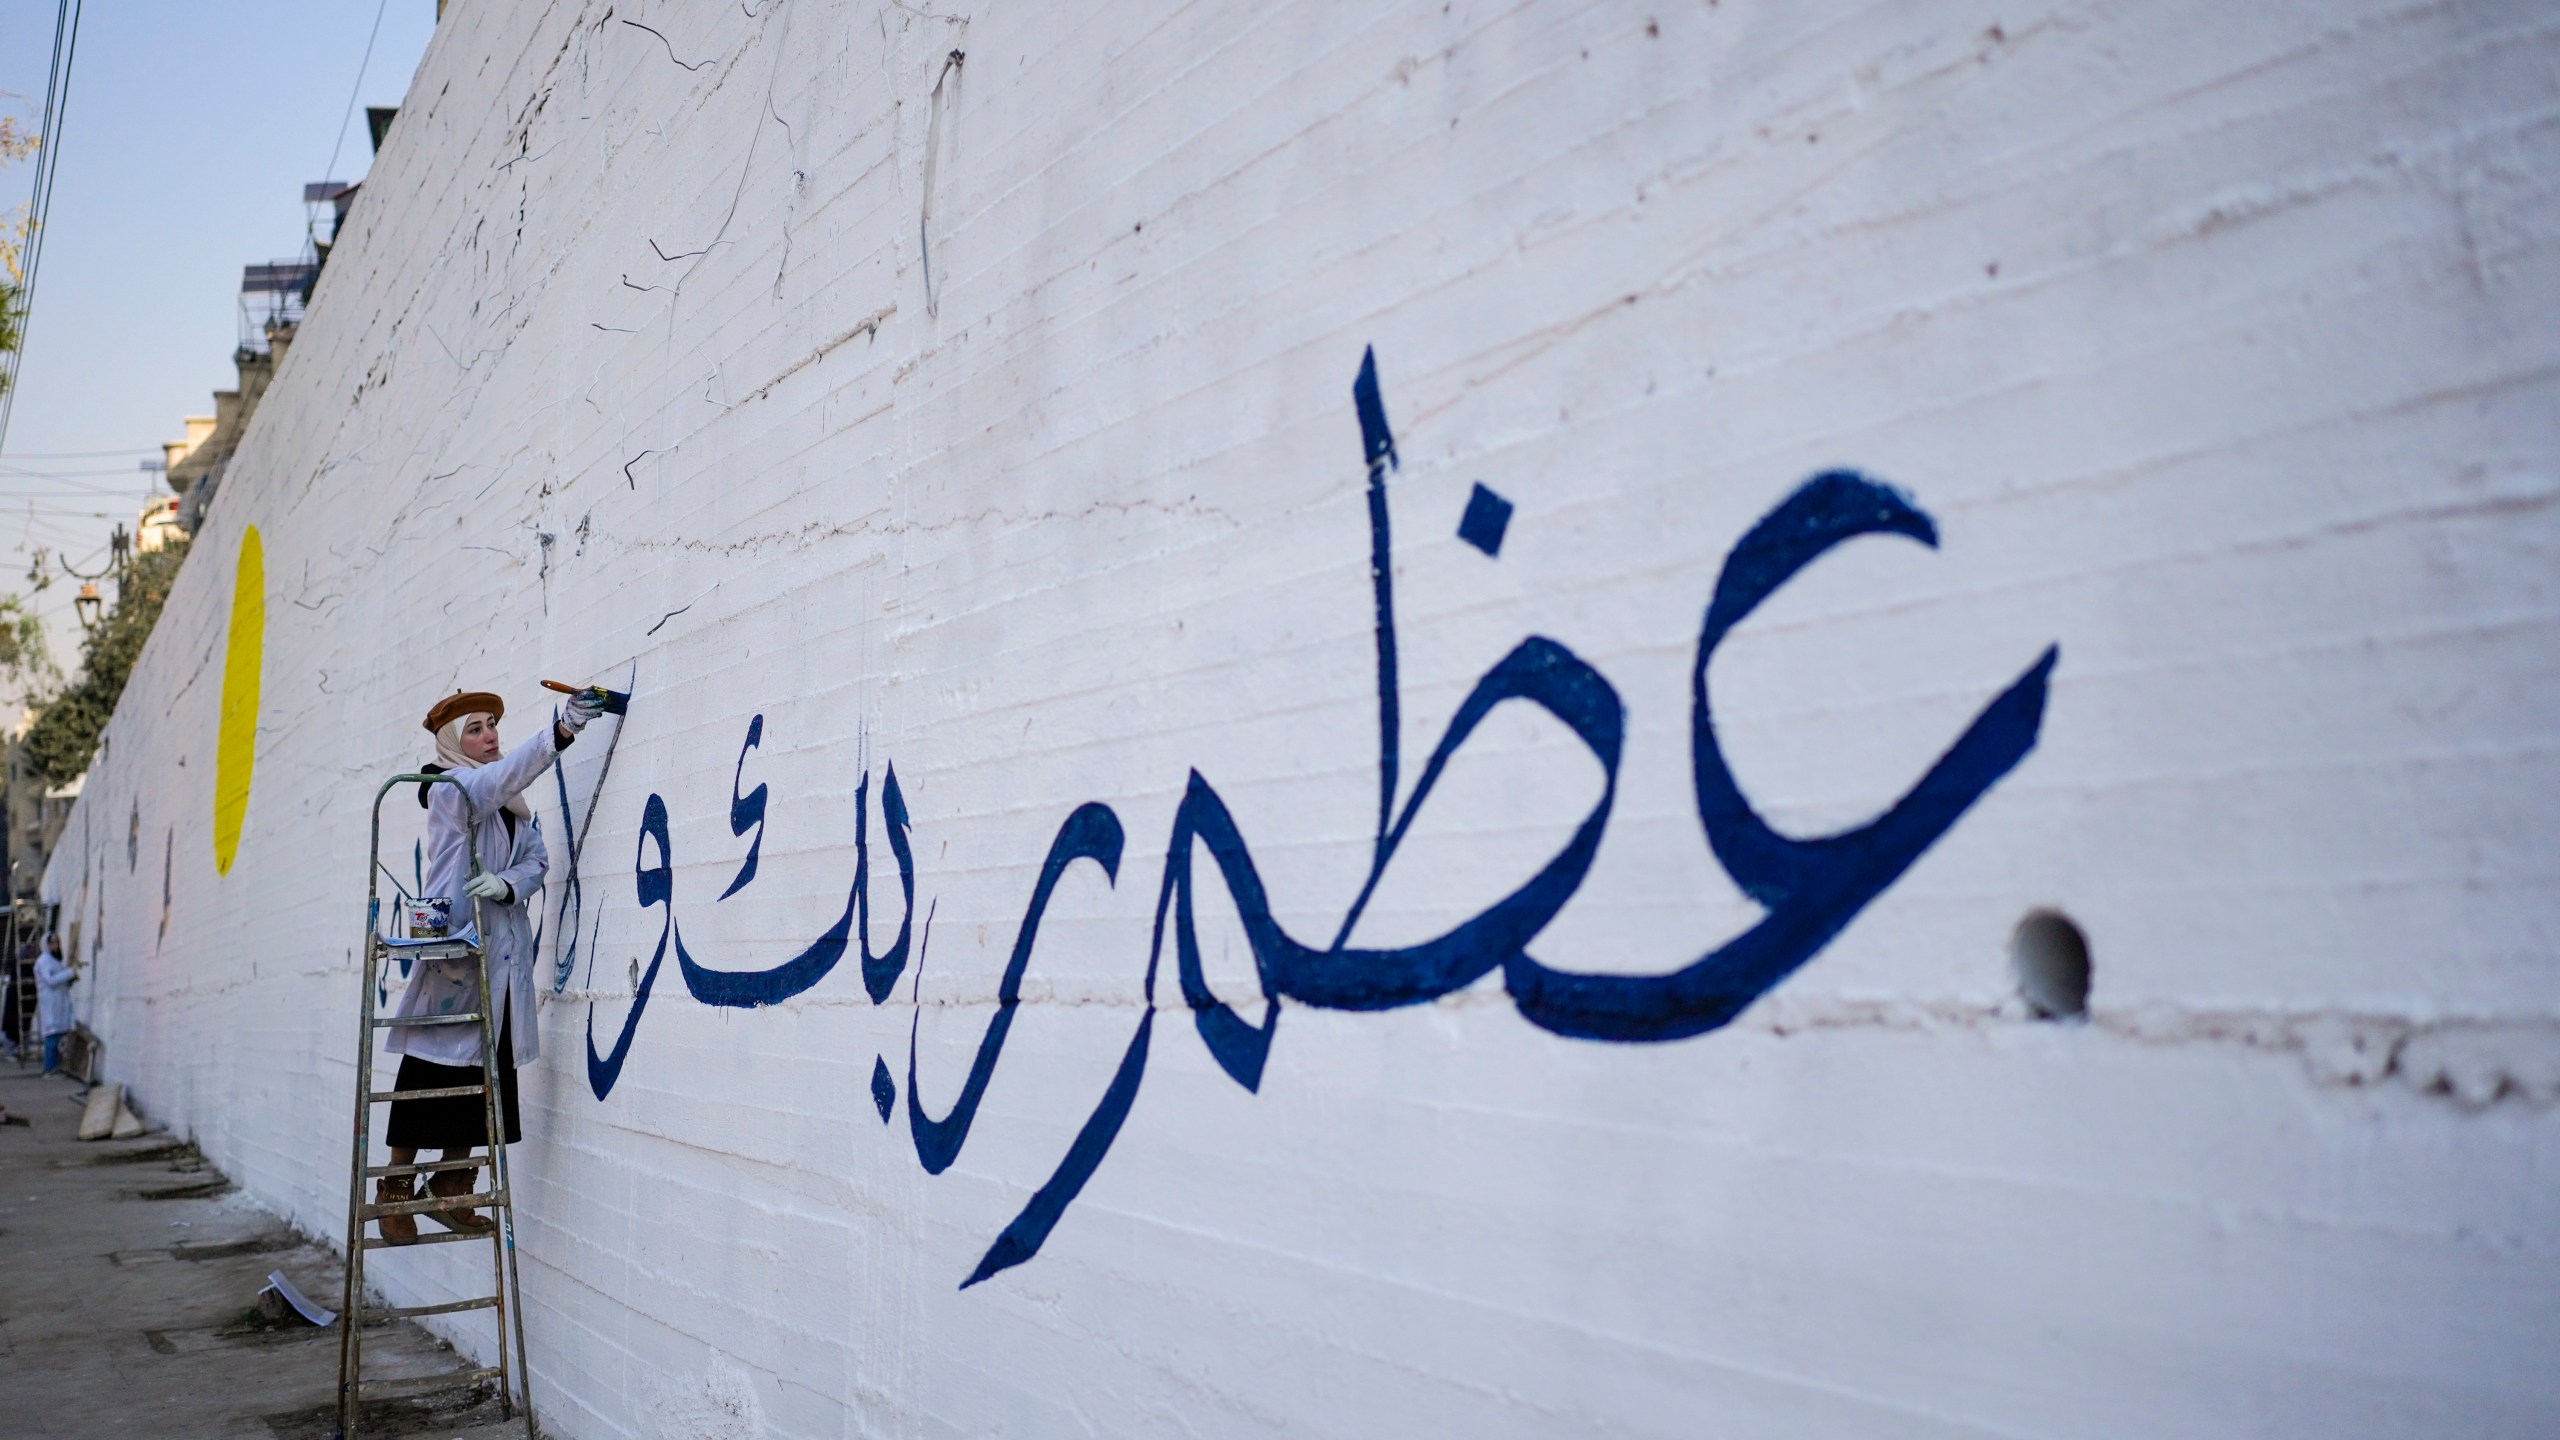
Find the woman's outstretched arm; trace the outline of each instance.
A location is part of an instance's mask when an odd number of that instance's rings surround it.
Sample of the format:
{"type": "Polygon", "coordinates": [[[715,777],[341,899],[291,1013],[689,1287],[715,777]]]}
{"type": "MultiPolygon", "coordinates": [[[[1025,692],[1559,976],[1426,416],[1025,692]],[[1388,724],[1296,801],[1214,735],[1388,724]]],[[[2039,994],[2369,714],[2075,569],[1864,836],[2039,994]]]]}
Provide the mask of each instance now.
{"type": "Polygon", "coordinates": [[[557,727],[546,724],[533,736],[495,762],[474,769],[449,772],[460,783],[473,815],[487,815],[529,787],[555,759],[559,748],[557,727]]]}

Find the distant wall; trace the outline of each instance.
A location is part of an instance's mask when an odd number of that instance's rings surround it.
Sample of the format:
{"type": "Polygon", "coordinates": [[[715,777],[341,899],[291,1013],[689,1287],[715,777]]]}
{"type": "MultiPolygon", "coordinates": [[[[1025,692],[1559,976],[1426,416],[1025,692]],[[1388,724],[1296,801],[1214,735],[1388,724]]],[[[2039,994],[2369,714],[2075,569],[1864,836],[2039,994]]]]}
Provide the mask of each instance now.
{"type": "MultiPolygon", "coordinates": [[[[554,857],[542,961],[571,971],[543,1009],[518,1170],[537,1404],[558,1435],[2527,1435],[2560,1429],[2560,964],[2559,14],[2526,5],[983,5],[765,4],[459,5],[435,41],[88,779],[65,865],[110,1072],[257,1196],[323,1234],[342,1226],[368,801],[379,778],[429,758],[418,717],[457,686],[503,691],[511,740],[541,723],[546,675],[636,688],[571,898],[567,857],[612,721],[534,793],[554,857]],[[2077,923],[2096,965],[2087,1023],[2039,1023],[2014,993],[2011,934],[2039,909],[2077,923]]],[[[455,1293],[480,1261],[437,1251],[376,1267],[404,1297],[455,1293]]],[[[384,805],[388,867],[406,878],[421,812],[406,793],[384,805]]]]}

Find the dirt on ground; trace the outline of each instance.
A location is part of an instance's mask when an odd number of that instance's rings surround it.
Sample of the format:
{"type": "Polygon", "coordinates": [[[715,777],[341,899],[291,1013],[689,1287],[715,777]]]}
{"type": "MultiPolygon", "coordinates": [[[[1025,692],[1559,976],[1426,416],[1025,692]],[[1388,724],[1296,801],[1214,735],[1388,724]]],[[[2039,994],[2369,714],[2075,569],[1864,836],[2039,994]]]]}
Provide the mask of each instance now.
{"type": "MultiPolygon", "coordinates": [[[[0,1434],[18,1440],[327,1440],[335,1433],[339,1330],[316,1328],[260,1293],[279,1269],[309,1298],[334,1310],[341,1299],[343,1263],[336,1251],[292,1230],[240,1194],[190,1143],[159,1133],[122,1141],[78,1142],[82,1086],[0,1062],[0,1102],[10,1119],[0,1127],[0,1434]]],[[[507,1421],[485,1390],[368,1404],[357,1435],[523,1439],[523,1420],[507,1421]]],[[[410,1322],[387,1322],[365,1329],[366,1373],[373,1378],[420,1376],[472,1368],[453,1348],[410,1322]]]]}

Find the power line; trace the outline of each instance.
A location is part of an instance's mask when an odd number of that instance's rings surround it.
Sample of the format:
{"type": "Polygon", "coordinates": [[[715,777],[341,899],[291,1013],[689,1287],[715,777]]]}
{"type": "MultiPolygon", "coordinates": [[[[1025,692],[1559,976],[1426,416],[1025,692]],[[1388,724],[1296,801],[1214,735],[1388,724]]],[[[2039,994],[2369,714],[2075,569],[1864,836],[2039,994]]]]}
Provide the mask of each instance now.
{"type": "MultiPolygon", "coordinates": [[[[71,501],[86,502],[82,509],[101,503],[128,500],[138,506],[156,497],[143,494],[128,495],[87,491],[36,491],[0,489],[0,506],[9,509],[23,508],[23,501],[71,501]]],[[[70,507],[57,505],[45,508],[64,510],[70,507]]]]}
{"type": "Polygon", "coordinates": [[[388,0],[380,0],[355,83],[327,165],[322,174],[323,181],[334,182],[336,175],[336,166],[353,113],[361,93],[362,84],[368,69],[388,0]]]}
{"type": "Polygon", "coordinates": [[[35,470],[0,464],[0,484],[25,480],[55,482],[99,493],[119,493],[122,487],[81,483],[93,477],[120,476],[132,483],[140,473],[156,477],[145,485],[156,484],[157,470],[141,471],[128,467],[81,470],[35,470]]]}
{"type": "Polygon", "coordinates": [[[4,439],[13,412],[24,351],[29,340],[41,258],[49,228],[50,204],[59,167],[62,134],[65,124],[83,0],[58,0],[56,32],[29,207],[29,227],[19,292],[19,348],[0,359],[6,375],[6,388],[0,388],[0,441],[4,439]]]}
{"type": "Polygon", "coordinates": [[[125,493],[126,485],[137,485],[146,490],[154,488],[161,482],[162,473],[159,469],[141,470],[120,467],[96,470],[36,470],[0,465],[0,486],[24,482],[49,483],[92,494],[108,495],[125,493]],[[96,482],[94,477],[124,476],[125,485],[96,482]]]}
{"type": "Polygon", "coordinates": [[[115,449],[69,452],[19,452],[0,454],[0,463],[31,460],[93,459],[103,457],[158,453],[161,448],[158,444],[115,449]]]}

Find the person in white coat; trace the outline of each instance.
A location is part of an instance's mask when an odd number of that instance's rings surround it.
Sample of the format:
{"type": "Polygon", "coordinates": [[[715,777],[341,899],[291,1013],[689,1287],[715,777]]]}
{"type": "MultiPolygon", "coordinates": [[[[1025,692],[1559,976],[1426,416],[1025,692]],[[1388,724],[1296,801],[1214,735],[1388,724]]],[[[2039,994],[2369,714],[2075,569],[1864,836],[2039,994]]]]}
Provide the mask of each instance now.
{"type": "MultiPolygon", "coordinates": [[[[548,852],[523,794],[602,707],[589,693],[572,696],[560,720],[508,754],[497,737],[504,701],[486,692],[461,692],[437,703],[424,719],[442,761],[426,772],[451,774],[458,784],[422,785],[421,801],[429,811],[425,895],[448,898],[457,934],[477,924],[499,1039],[500,1105],[505,1144],[521,1139],[515,1066],[539,1057],[535,1002],[533,910],[547,872],[548,852]],[[513,1036],[517,1017],[527,1020],[522,1041],[513,1036]]],[[[413,1165],[418,1149],[441,1148],[447,1161],[467,1161],[475,1147],[490,1143],[483,1096],[468,1095],[393,1101],[385,1133],[393,1165],[413,1165]]],[[[477,1086],[483,1078],[479,1024],[394,1026],[389,1049],[403,1055],[395,1091],[477,1086]]],[[[421,962],[408,980],[394,1013],[400,1016],[467,1013],[478,1009],[479,980],[471,961],[421,962]]],[[[435,1171],[426,1189],[437,1198],[454,1199],[474,1192],[477,1166],[435,1171]]],[[[492,1223],[472,1208],[428,1212],[454,1231],[484,1230],[492,1223]]],[[[376,1204],[415,1199],[411,1176],[394,1176],[378,1181],[376,1204]]],[[[383,1238],[397,1242],[416,1238],[415,1217],[394,1214],[376,1220],[383,1238]]]]}
{"type": "Polygon", "coordinates": [[[39,1027],[43,1036],[43,1073],[50,1075],[59,1072],[62,1039],[78,1028],[70,994],[79,977],[77,971],[59,955],[57,937],[47,934],[36,965],[39,1006],[39,1027]]]}

